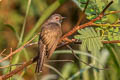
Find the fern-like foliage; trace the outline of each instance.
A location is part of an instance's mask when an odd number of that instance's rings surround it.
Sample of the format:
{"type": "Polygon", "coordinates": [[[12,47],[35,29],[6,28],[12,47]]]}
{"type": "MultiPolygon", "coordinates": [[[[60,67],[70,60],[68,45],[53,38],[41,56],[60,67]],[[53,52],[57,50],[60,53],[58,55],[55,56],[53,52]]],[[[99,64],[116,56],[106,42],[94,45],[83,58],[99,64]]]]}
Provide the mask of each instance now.
{"type": "MultiPolygon", "coordinates": [[[[120,31],[119,24],[116,24],[117,26],[118,27],[114,26],[108,26],[110,25],[106,26],[104,25],[97,28],[96,29],[96,30],[100,30],[102,34],[102,36],[104,36],[107,41],[120,40],[120,31]]],[[[118,46],[120,46],[120,43],[117,43],[118,46]]]]}
{"type": "Polygon", "coordinates": [[[81,50],[86,51],[87,50],[92,52],[93,53],[98,52],[101,48],[102,46],[103,48],[103,45],[101,41],[102,41],[102,37],[101,37],[99,29],[97,32],[91,27],[90,28],[86,28],[84,29],[78,30],[79,35],[77,35],[73,36],[77,39],[82,40],[81,49],[81,50]]]}

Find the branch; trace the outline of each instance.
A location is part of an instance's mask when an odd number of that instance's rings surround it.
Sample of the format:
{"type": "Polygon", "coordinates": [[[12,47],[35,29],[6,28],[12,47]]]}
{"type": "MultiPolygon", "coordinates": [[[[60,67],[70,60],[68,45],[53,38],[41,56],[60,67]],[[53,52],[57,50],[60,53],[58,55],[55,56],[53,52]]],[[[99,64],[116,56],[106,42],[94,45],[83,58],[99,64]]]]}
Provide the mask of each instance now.
{"type": "MultiPolygon", "coordinates": [[[[77,40],[74,39],[72,40],[70,41],[72,42],[67,42],[64,44],[57,46],[60,47],[70,44],[70,43],[81,44],[82,42],[76,39],[77,40]]],[[[106,44],[110,43],[108,44],[116,43],[120,43],[120,40],[114,40],[112,41],[102,41],[102,43],[106,44]]]]}
{"type": "Polygon", "coordinates": [[[114,27],[120,27],[120,24],[108,24],[110,23],[104,24],[99,24],[93,23],[92,25],[96,26],[100,26],[109,27],[107,26],[114,27]]]}
{"type": "Polygon", "coordinates": [[[112,0],[103,10],[101,13],[102,14],[106,13],[105,12],[110,6],[113,2],[112,0]]]}
{"type": "Polygon", "coordinates": [[[111,43],[120,43],[120,40],[115,40],[111,41],[101,41],[104,43],[108,43],[106,44],[111,43]]]}
{"type": "MultiPolygon", "coordinates": [[[[114,1],[111,1],[100,14],[99,16],[89,22],[79,26],[77,26],[74,28],[69,32],[63,36],[60,40],[61,41],[65,39],[67,39],[65,38],[71,35],[77,31],[78,30],[86,27],[94,24],[93,22],[95,22],[95,21],[100,19],[105,15],[103,15],[105,11],[113,2],[114,1]]],[[[39,33],[36,35],[30,40],[22,46],[14,51],[15,52],[12,52],[7,56],[4,58],[0,60],[0,62],[2,62],[10,57],[20,51],[28,44],[34,39],[36,38],[39,33]]]]}
{"type": "Polygon", "coordinates": [[[109,6],[114,2],[112,0],[104,9],[98,16],[99,17],[97,17],[94,19],[93,19],[87,23],[83,24],[79,26],[74,27],[71,31],[65,34],[60,40],[61,41],[65,39],[63,38],[65,38],[72,35],[74,33],[78,30],[86,27],[89,26],[93,25],[94,22],[101,19],[104,15],[104,13],[109,6]]]}
{"type": "MultiPolygon", "coordinates": [[[[99,15],[99,16],[89,22],[79,26],[74,27],[71,31],[64,35],[60,40],[61,42],[63,40],[74,33],[78,30],[86,27],[91,25],[96,21],[101,19],[104,15],[104,13],[109,6],[114,2],[112,0],[99,15]]],[[[7,74],[0,76],[0,80],[5,80],[17,73],[19,72],[29,65],[30,65],[36,61],[37,59],[37,57],[34,58],[29,61],[24,63],[24,64],[19,67],[18,67],[14,70],[7,74]]],[[[28,44],[36,37],[37,37],[38,34],[36,35],[30,40],[22,46],[14,51],[15,52],[12,52],[6,57],[1,60],[0,61],[1,62],[7,59],[13,55],[20,51],[28,44]]]]}
{"type": "Polygon", "coordinates": [[[120,11],[111,11],[108,13],[104,15],[106,15],[118,13],[120,13],[120,11]]]}
{"type": "Polygon", "coordinates": [[[5,48],[0,54],[0,57],[6,50],[5,48]]]}
{"type": "MultiPolygon", "coordinates": [[[[16,69],[9,73],[5,75],[1,76],[0,75],[0,80],[4,80],[8,79],[8,78],[13,76],[15,74],[19,72],[25,68],[26,67],[30,65],[36,61],[37,59],[37,57],[34,58],[30,60],[31,61],[26,62],[19,67],[16,68],[16,69]]],[[[120,43],[120,40],[115,40],[113,41],[101,41],[104,43],[120,43]]],[[[75,41],[74,39],[73,42],[75,41]]],[[[71,43],[71,42],[70,41],[70,43],[71,43]]],[[[81,43],[81,42],[80,41],[80,43],[81,43]]],[[[67,44],[66,43],[66,45],[67,45],[67,44]]]]}
{"type": "Polygon", "coordinates": [[[33,40],[36,38],[39,33],[35,35],[32,39],[27,42],[22,46],[14,51],[15,52],[10,52],[10,54],[5,57],[4,58],[0,60],[0,63],[4,61],[12,56],[23,49],[23,48],[33,40]]]}
{"type": "MultiPolygon", "coordinates": [[[[71,42],[67,42],[64,44],[58,45],[58,47],[57,48],[67,45],[71,43],[78,44],[82,44],[82,41],[80,41],[76,39],[72,39],[71,42]]],[[[120,43],[120,40],[107,41],[103,40],[105,41],[102,41],[102,43],[106,44],[110,43],[108,44],[116,43],[120,43]]]]}
{"type": "Polygon", "coordinates": [[[89,3],[89,0],[87,0],[85,7],[81,14],[79,15],[79,19],[76,25],[76,26],[80,25],[80,24],[83,19],[84,17],[85,19],[85,12],[89,3]]]}
{"type": "Polygon", "coordinates": [[[0,69],[9,68],[7,67],[15,66],[22,65],[22,63],[20,64],[11,64],[4,66],[0,67],[0,69]]]}
{"type": "Polygon", "coordinates": [[[37,57],[34,57],[36,58],[29,60],[31,61],[25,62],[24,63],[24,64],[19,67],[18,67],[14,70],[7,74],[0,76],[0,80],[5,80],[11,77],[15,74],[19,72],[29,65],[30,65],[36,61],[37,59],[37,57]]]}

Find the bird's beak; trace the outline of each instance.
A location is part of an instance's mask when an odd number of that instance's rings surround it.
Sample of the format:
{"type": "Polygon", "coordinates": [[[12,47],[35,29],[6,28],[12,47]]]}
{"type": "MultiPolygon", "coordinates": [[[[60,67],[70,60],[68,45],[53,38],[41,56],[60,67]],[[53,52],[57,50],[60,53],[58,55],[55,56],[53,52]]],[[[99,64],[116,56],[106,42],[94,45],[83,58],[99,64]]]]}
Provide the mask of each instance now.
{"type": "Polygon", "coordinates": [[[67,17],[61,17],[60,23],[62,23],[62,21],[67,17]]]}
{"type": "Polygon", "coordinates": [[[66,19],[66,17],[62,17],[62,20],[66,19]]]}

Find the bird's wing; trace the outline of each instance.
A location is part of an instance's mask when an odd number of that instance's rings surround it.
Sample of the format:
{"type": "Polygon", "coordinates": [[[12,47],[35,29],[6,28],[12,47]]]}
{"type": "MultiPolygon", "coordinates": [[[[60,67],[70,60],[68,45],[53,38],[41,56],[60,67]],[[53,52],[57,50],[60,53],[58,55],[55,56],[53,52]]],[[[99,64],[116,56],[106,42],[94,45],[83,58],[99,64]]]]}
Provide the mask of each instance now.
{"type": "Polygon", "coordinates": [[[41,32],[42,32],[41,35],[41,36],[43,43],[47,46],[47,50],[48,54],[47,52],[48,56],[49,56],[53,53],[58,43],[59,38],[61,37],[62,33],[60,25],[59,25],[55,23],[51,23],[49,24],[44,27],[43,28],[41,32]]]}
{"type": "Polygon", "coordinates": [[[47,57],[50,57],[54,51],[58,43],[58,41],[60,37],[62,34],[61,28],[60,25],[53,23],[49,23],[51,24],[48,24],[44,26],[42,26],[42,29],[40,30],[42,30],[39,38],[38,45],[38,50],[39,48],[38,53],[38,57],[36,69],[36,72],[41,72],[42,71],[42,67],[44,62],[45,56],[47,53],[47,57]]]}

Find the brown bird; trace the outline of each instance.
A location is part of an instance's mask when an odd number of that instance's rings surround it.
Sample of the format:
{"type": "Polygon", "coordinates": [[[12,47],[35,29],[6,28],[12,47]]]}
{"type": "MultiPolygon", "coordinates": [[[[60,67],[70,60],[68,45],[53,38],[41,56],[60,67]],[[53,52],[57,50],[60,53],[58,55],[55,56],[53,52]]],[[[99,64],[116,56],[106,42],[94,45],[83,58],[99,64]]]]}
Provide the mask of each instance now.
{"type": "Polygon", "coordinates": [[[45,57],[49,58],[52,54],[56,48],[59,40],[62,35],[61,24],[62,20],[66,17],[63,17],[59,14],[55,14],[53,15],[42,25],[40,34],[38,44],[38,53],[37,58],[38,56],[36,68],[35,72],[37,73],[42,72],[42,69],[45,57]]]}

